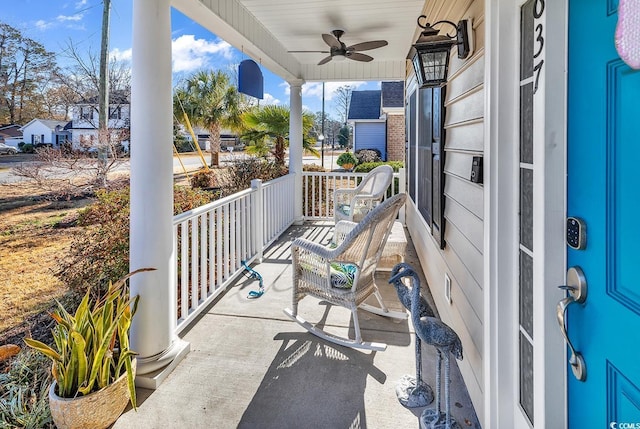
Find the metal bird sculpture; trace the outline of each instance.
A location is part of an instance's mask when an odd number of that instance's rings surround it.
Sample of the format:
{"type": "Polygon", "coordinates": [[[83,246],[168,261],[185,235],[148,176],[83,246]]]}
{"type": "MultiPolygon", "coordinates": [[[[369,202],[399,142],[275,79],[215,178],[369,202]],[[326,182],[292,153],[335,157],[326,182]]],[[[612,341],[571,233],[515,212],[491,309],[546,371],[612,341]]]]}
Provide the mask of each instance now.
{"type": "MultiPolygon", "coordinates": [[[[400,301],[407,310],[411,312],[411,290],[401,281],[389,281],[393,283],[400,301]]],[[[435,317],[435,314],[424,297],[420,294],[419,309],[419,317],[435,317]]],[[[391,274],[392,279],[399,273],[401,269],[411,269],[411,266],[405,263],[399,263],[392,269],[391,274]]]]}
{"type": "Polygon", "coordinates": [[[447,325],[435,317],[420,317],[420,281],[414,270],[409,266],[405,264],[394,271],[396,274],[391,277],[390,282],[401,282],[401,278],[409,276],[412,280],[411,299],[411,317],[416,335],[422,341],[435,347],[438,352],[438,358],[436,378],[436,409],[425,409],[421,416],[421,428],[435,428],[456,429],[460,428],[459,424],[451,418],[450,409],[450,353],[460,360],[463,358],[463,350],[461,342],[457,334],[447,325]],[[445,364],[445,412],[441,412],[441,369],[443,359],[445,364]]]}
{"type": "MultiPolygon", "coordinates": [[[[399,381],[396,387],[396,394],[399,401],[402,405],[408,408],[413,408],[422,407],[428,405],[433,401],[434,397],[432,388],[422,380],[422,375],[421,342],[420,337],[416,336],[415,344],[416,362],[416,376],[404,375],[399,381]]],[[[399,263],[392,270],[389,282],[393,284],[396,290],[398,298],[404,307],[411,312],[411,291],[401,279],[411,268],[407,263],[399,263]],[[404,269],[403,273],[399,275],[401,269],[404,269]]],[[[419,310],[420,317],[434,317],[434,312],[424,298],[425,297],[419,296],[419,310]]]]}

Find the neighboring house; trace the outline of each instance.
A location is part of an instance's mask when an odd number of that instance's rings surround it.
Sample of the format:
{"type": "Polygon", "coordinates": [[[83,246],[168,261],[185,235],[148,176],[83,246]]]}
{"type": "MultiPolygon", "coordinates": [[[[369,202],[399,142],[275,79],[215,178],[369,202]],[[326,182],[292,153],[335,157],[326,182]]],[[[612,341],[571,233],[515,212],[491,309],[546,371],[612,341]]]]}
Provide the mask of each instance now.
{"type": "Polygon", "coordinates": [[[71,132],[69,131],[70,123],[66,121],[45,120],[36,118],[20,128],[22,132],[22,140],[27,144],[31,144],[35,146],[44,145],[56,148],[60,148],[64,144],[71,140],[71,132]]]}
{"type": "MultiPolygon", "coordinates": [[[[232,148],[231,150],[241,150],[244,148],[244,144],[240,140],[240,138],[229,130],[223,129],[222,128],[220,137],[221,141],[221,151],[228,151],[232,148]]],[[[210,150],[210,132],[205,128],[197,126],[193,126],[193,131],[197,138],[199,146],[201,150],[210,150]]],[[[191,135],[184,125],[180,125],[180,132],[186,140],[193,141],[191,135]]]]}
{"type": "Polygon", "coordinates": [[[404,160],[405,146],[404,97],[404,82],[400,81],[381,82],[381,90],[352,91],[348,119],[353,125],[353,143],[354,151],[365,149],[377,149],[381,154],[382,160],[404,160]]]}
{"type": "MultiPolygon", "coordinates": [[[[98,141],[99,115],[98,110],[98,97],[94,96],[83,100],[73,106],[71,126],[72,144],[73,149],[87,149],[96,145],[98,141]]],[[[129,145],[130,111],[130,106],[129,95],[122,91],[115,91],[110,95],[109,102],[109,112],[108,127],[111,133],[111,143],[116,144],[121,143],[127,150],[129,145]]]]}
{"type": "Polygon", "coordinates": [[[5,125],[0,125],[0,142],[13,147],[18,148],[18,144],[23,141],[23,134],[21,130],[21,126],[16,124],[7,124],[5,125]]]}

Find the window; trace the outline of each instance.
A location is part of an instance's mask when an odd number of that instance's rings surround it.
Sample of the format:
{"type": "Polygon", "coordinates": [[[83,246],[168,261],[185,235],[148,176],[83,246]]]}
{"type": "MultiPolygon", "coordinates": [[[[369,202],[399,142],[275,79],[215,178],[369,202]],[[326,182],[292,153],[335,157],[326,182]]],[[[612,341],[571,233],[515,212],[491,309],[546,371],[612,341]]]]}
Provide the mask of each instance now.
{"type": "Polygon", "coordinates": [[[92,108],[88,106],[84,106],[80,108],[80,115],[81,119],[87,120],[91,120],[92,118],[92,108]]]}
{"type": "Polygon", "coordinates": [[[113,107],[109,108],[109,119],[121,119],[122,114],[121,113],[121,107],[119,106],[115,107],[113,107]]]}
{"type": "Polygon", "coordinates": [[[533,155],[534,151],[533,138],[534,132],[533,113],[534,75],[534,12],[535,4],[534,0],[529,0],[521,6],[520,75],[520,104],[519,108],[520,124],[519,142],[520,156],[519,212],[520,218],[519,233],[519,363],[520,405],[533,426],[534,423],[534,370],[533,359],[535,346],[533,324],[534,303],[533,298],[533,269],[535,256],[533,246],[533,188],[534,164],[533,155]]]}
{"type": "Polygon", "coordinates": [[[443,172],[444,160],[441,144],[443,133],[443,100],[444,88],[424,88],[416,91],[410,96],[408,108],[408,134],[409,154],[408,158],[409,178],[409,193],[424,220],[431,228],[431,233],[442,249],[444,247],[444,177],[443,172]],[[416,93],[418,99],[416,104],[416,93]]]}

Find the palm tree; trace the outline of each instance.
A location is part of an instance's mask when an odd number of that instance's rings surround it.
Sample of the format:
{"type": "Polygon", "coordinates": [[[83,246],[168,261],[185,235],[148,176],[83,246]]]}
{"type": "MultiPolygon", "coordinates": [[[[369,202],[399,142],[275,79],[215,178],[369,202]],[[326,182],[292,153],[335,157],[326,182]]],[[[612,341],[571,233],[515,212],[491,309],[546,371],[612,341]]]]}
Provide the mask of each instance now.
{"type": "MultiPolygon", "coordinates": [[[[285,150],[288,145],[290,112],[289,108],[284,106],[269,105],[255,108],[242,114],[242,120],[247,130],[242,136],[250,140],[259,142],[269,138],[273,143],[272,153],[274,156],[277,164],[284,165],[285,161],[285,150]]],[[[303,141],[303,149],[307,152],[319,157],[318,151],[313,148],[314,140],[309,134],[310,130],[313,128],[314,120],[313,114],[304,111],[302,115],[303,141]]]]}
{"type": "Polygon", "coordinates": [[[229,76],[224,71],[199,71],[187,79],[184,83],[176,89],[174,97],[174,111],[179,121],[186,122],[182,113],[183,108],[190,121],[195,125],[201,126],[209,130],[211,143],[211,165],[216,167],[219,163],[219,155],[221,147],[220,133],[223,126],[235,130],[239,129],[242,123],[241,118],[240,98],[236,87],[231,85],[229,76]]]}

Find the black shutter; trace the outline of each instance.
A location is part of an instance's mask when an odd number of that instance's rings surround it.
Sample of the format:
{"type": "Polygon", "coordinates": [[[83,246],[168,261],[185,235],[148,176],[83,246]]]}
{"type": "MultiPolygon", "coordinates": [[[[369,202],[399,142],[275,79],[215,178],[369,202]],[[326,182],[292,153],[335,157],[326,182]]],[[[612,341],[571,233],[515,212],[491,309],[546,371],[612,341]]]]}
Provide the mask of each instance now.
{"type": "Polygon", "coordinates": [[[415,161],[416,153],[416,99],[417,91],[415,91],[409,97],[406,121],[407,125],[406,139],[407,145],[406,164],[408,168],[408,190],[410,198],[416,203],[417,202],[416,195],[416,188],[415,184],[417,165],[415,161]]]}
{"type": "Polygon", "coordinates": [[[444,148],[444,129],[443,125],[444,121],[444,88],[435,88],[433,91],[433,131],[432,152],[433,156],[432,185],[433,193],[432,230],[432,234],[442,250],[445,246],[444,233],[444,204],[445,200],[444,191],[444,157],[445,153],[444,148]]]}

